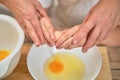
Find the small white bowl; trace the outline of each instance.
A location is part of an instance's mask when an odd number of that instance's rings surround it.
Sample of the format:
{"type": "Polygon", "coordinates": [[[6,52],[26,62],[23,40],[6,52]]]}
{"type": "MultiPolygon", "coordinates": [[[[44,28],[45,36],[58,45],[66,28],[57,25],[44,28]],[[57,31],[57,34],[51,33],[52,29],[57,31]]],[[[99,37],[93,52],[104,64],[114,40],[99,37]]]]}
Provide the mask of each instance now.
{"type": "Polygon", "coordinates": [[[54,51],[61,52],[65,52],[69,53],[74,54],[81,58],[81,59],[85,65],[85,71],[86,69],[85,75],[83,80],[94,80],[97,76],[100,71],[102,63],[102,58],[100,53],[97,47],[96,46],[90,49],[89,49],[87,53],[82,53],[81,48],[75,48],[70,50],[60,49],[59,50],[54,47],[50,47],[46,45],[40,46],[41,47],[36,47],[34,44],[30,49],[27,59],[27,63],[28,69],[30,73],[35,80],[46,80],[45,75],[44,77],[43,69],[45,61],[51,56],[51,52],[56,52],[54,51]]]}
{"type": "Polygon", "coordinates": [[[13,18],[9,16],[0,14],[0,51],[1,49],[4,50],[2,49],[6,50],[10,50],[11,52],[6,58],[1,61],[0,62],[0,79],[2,79],[8,76],[15,68],[19,61],[20,57],[20,50],[23,44],[24,40],[24,33],[20,26],[18,25],[17,21],[13,18]]]}

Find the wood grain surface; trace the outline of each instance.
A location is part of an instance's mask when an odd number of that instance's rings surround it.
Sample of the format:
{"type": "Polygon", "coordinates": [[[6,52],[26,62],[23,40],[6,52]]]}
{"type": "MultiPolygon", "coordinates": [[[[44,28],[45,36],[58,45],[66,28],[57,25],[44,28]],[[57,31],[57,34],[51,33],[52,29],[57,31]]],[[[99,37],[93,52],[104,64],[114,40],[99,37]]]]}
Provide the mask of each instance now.
{"type": "Polygon", "coordinates": [[[110,64],[111,68],[112,76],[112,80],[120,80],[120,46],[116,47],[109,47],[107,48],[109,53],[110,64]]]}

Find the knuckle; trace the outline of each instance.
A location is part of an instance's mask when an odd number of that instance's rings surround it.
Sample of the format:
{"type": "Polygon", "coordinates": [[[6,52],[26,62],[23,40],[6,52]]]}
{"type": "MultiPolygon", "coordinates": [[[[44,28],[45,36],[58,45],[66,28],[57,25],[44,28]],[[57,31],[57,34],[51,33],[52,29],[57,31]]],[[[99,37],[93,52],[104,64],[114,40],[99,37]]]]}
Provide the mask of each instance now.
{"type": "Polygon", "coordinates": [[[37,29],[36,32],[37,32],[39,36],[43,37],[44,34],[45,36],[45,34],[41,29],[37,29]]]}
{"type": "Polygon", "coordinates": [[[103,40],[103,36],[101,35],[98,39],[98,41],[102,41],[103,40]]]}
{"type": "Polygon", "coordinates": [[[34,35],[30,33],[31,34],[29,34],[32,40],[35,41],[35,36],[34,35]]]}
{"type": "Polygon", "coordinates": [[[53,28],[50,26],[49,25],[48,30],[49,32],[53,32],[53,28]]]}
{"type": "Polygon", "coordinates": [[[49,33],[51,36],[54,35],[54,31],[52,29],[48,31],[50,32],[49,33]]]}
{"type": "Polygon", "coordinates": [[[88,27],[85,27],[85,28],[81,30],[82,34],[86,34],[88,31],[88,29],[87,31],[88,27]]]}
{"type": "Polygon", "coordinates": [[[62,45],[65,47],[69,46],[70,44],[67,42],[66,42],[62,45]]]}
{"type": "Polygon", "coordinates": [[[103,25],[105,25],[109,22],[105,19],[103,19],[102,22],[103,25]]]}
{"type": "Polygon", "coordinates": [[[28,34],[33,35],[35,34],[35,31],[30,28],[27,28],[27,30],[28,34]]]}
{"type": "Polygon", "coordinates": [[[76,35],[76,40],[80,40],[83,39],[85,34],[80,34],[76,35]]]}
{"type": "Polygon", "coordinates": [[[63,36],[64,38],[68,38],[69,36],[69,34],[64,34],[63,36]]]}
{"type": "Polygon", "coordinates": [[[27,30],[28,34],[30,34],[32,32],[28,27],[27,30]]]}
{"type": "Polygon", "coordinates": [[[29,30],[27,30],[28,34],[33,35],[34,35],[34,32],[29,30]]]}
{"type": "Polygon", "coordinates": [[[32,11],[28,11],[24,13],[24,17],[28,19],[31,19],[31,21],[34,17],[34,13],[35,15],[34,10],[30,10],[32,11]]]}

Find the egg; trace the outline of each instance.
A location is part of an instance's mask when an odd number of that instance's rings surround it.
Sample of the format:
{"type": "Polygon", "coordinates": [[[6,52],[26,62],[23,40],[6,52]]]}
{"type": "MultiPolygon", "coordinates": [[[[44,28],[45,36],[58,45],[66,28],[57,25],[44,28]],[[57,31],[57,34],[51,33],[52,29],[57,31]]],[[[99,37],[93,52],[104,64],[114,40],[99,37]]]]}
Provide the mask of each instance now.
{"type": "MultiPolygon", "coordinates": [[[[51,23],[49,18],[47,17],[43,17],[42,19],[41,17],[40,23],[43,30],[46,24],[46,26],[50,26],[53,27],[52,23],[51,23]]],[[[55,35],[57,40],[61,35],[63,33],[60,31],[56,31],[55,29],[55,35]]]]}
{"type": "Polygon", "coordinates": [[[44,66],[44,72],[45,76],[47,79],[48,80],[82,80],[85,74],[85,66],[82,60],[77,56],[73,54],[65,53],[56,53],[55,55],[47,59],[47,60],[44,66]]]}
{"type": "Polygon", "coordinates": [[[10,51],[6,50],[0,50],[0,61],[6,58],[10,53],[10,51]]]}
{"type": "Polygon", "coordinates": [[[61,31],[55,31],[56,40],[60,39],[58,38],[61,37],[62,33],[61,31]]]}

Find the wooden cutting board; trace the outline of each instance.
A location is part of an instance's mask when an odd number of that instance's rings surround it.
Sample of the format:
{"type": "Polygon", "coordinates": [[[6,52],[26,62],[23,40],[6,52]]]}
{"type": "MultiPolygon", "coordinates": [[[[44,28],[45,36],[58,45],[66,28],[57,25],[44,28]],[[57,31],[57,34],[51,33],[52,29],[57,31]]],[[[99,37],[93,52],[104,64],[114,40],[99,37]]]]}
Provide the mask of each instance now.
{"type": "MultiPolygon", "coordinates": [[[[26,61],[28,52],[32,44],[30,43],[25,43],[22,48],[22,52],[21,53],[22,55],[19,63],[16,68],[11,75],[4,79],[2,80],[34,80],[30,74],[27,67],[26,61]]],[[[109,61],[107,52],[105,47],[99,47],[102,57],[102,62],[103,60],[102,64],[102,68],[99,74],[96,79],[97,80],[112,80],[112,78],[111,74],[109,61]]]]}

